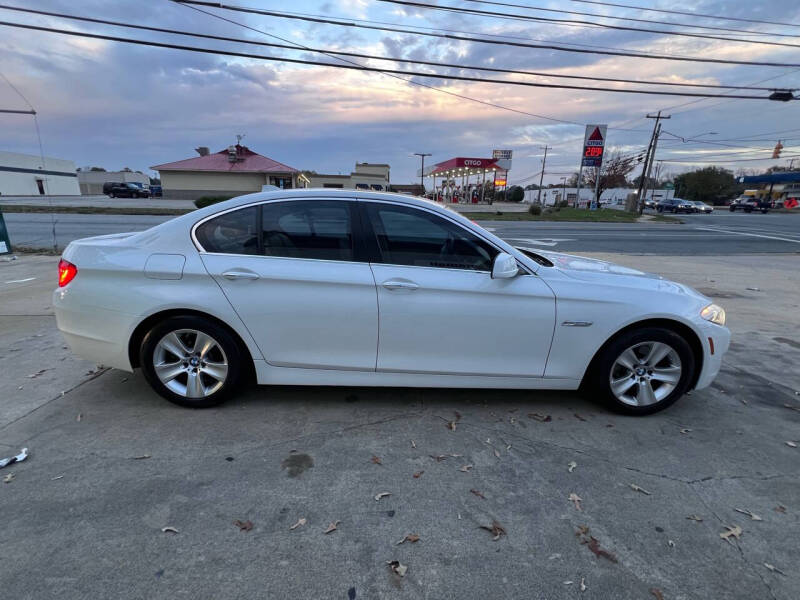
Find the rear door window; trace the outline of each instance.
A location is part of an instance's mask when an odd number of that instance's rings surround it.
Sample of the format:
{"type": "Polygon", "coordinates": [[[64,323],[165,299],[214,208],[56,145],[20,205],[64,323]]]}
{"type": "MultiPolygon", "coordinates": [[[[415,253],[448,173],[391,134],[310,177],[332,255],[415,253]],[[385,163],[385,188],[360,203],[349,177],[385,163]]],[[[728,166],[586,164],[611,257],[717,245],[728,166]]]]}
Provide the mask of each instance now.
{"type": "Polygon", "coordinates": [[[350,203],[345,201],[311,200],[313,201],[291,201],[268,203],[262,205],[261,231],[262,239],[262,255],[271,256],[326,260],[353,261],[353,232],[350,203]]]}

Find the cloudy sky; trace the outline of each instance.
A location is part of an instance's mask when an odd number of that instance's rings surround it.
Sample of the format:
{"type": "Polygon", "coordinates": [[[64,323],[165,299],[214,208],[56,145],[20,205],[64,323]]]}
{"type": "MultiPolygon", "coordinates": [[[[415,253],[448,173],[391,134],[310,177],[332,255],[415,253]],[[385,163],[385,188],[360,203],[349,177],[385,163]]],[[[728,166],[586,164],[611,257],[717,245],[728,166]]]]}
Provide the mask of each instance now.
{"type": "MultiPolygon", "coordinates": [[[[538,179],[543,145],[550,146],[546,183],[577,169],[584,123],[609,123],[608,145],[623,152],[638,152],[646,146],[653,123],[643,117],[662,108],[669,115],[658,156],[665,170],[677,172],[709,164],[735,169],[761,169],[789,161],[749,161],[768,156],[778,139],[784,140],[784,156],[800,155],[800,102],[705,99],[527,87],[415,77],[434,90],[381,74],[148,47],[2,27],[0,71],[37,109],[45,154],[111,170],[128,167],[149,172],[149,166],[190,157],[198,145],[221,151],[241,133],[251,149],[297,168],[329,173],[349,173],[356,161],[389,162],[394,183],[412,182],[419,163],[413,152],[431,152],[435,163],[454,156],[490,157],[493,147],[515,150],[511,182],[529,183],[538,179]]],[[[769,25],[608,7],[580,1],[502,0],[508,3],[617,16],[625,20],[537,11],[452,0],[419,2],[535,16],[718,35],[723,41],[454,13],[370,0],[296,0],[292,3],[262,0],[236,0],[235,5],[344,19],[354,23],[458,34],[586,49],[617,49],[667,55],[800,64],[800,3],[781,0],[632,0],[632,4],[795,25],[769,25]],[[799,46],[795,47],[733,42],[741,33],[689,27],[685,24],[755,31],[750,38],[799,46]],[[637,24],[628,18],[654,19],[677,25],[637,24]]],[[[266,42],[284,43],[267,34],[307,46],[391,57],[564,74],[710,84],[800,87],[800,67],[744,66],[621,57],[496,45],[316,23],[207,8],[203,9],[239,23],[230,23],[167,0],[8,0],[18,6],[109,20],[266,42]]],[[[0,20],[230,51],[335,62],[319,54],[135,30],[0,10],[0,20]]],[[[480,72],[468,69],[422,67],[406,63],[353,59],[366,65],[485,78],[610,87],[668,88],[480,72]]],[[[36,133],[31,117],[0,115],[0,150],[38,154],[36,133]]],[[[0,108],[27,108],[25,101],[0,77],[0,108]]],[[[767,91],[688,90],[765,95],[767,91]]]]}

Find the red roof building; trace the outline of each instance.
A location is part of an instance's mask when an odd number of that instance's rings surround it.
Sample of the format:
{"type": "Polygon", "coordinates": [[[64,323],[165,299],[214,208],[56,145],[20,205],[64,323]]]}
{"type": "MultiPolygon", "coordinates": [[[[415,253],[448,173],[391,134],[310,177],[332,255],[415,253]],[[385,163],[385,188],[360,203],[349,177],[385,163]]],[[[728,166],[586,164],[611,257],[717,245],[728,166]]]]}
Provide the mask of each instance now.
{"type": "Polygon", "coordinates": [[[308,180],[299,170],[259,154],[240,144],[236,144],[216,153],[210,153],[206,147],[197,148],[198,156],[150,167],[159,172],[165,198],[186,199],[194,199],[204,196],[234,196],[261,191],[264,185],[270,185],[285,189],[307,186],[308,180]]]}

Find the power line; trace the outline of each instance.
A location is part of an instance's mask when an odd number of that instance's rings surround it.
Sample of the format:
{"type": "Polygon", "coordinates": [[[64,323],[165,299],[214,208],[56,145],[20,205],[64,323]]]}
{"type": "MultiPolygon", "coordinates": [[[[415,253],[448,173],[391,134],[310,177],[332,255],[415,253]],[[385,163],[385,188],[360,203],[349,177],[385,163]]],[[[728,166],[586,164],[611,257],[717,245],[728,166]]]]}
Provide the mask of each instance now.
{"type": "Polygon", "coordinates": [[[584,16],[599,17],[599,18],[621,20],[636,22],[685,27],[700,29],[730,32],[737,33],[743,33],[751,35],[766,35],[778,37],[797,37],[796,34],[790,34],[774,32],[768,32],[703,25],[680,22],[636,18],[627,16],[607,15],[596,13],[592,13],[540,7],[524,4],[520,4],[490,0],[463,0],[471,3],[520,8],[527,10],[584,16]]]}
{"type": "Polygon", "coordinates": [[[478,38],[447,34],[414,31],[409,29],[367,25],[333,19],[300,16],[254,8],[197,0],[171,0],[178,3],[197,5],[239,12],[332,25],[409,34],[430,37],[453,40],[538,49],[552,50],[575,53],[588,54],[594,54],[677,61],[754,66],[789,67],[800,67],[800,63],[784,63],[761,61],[743,61],[692,56],[686,57],[671,56],[648,53],[642,53],[602,50],[590,50],[575,48],[570,48],[554,44],[534,44],[494,39],[478,38]]]}
{"type": "Polygon", "coordinates": [[[730,95],[671,91],[605,88],[523,81],[489,79],[474,77],[371,67],[357,64],[336,64],[317,61],[230,51],[142,40],[38,26],[0,21],[0,25],[25,29],[93,39],[99,39],[146,46],[239,57],[278,62],[346,69],[370,72],[386,73],[438,79],[553,89],[565,89],[619,93],[635,93],[639,94],[710,98],[727,98],[761,100],[769,100],[768,96],[730,95]]]}
{"type": "Polygon", "coordinates": [[[542,22],[562,26],[585,26],[615,30],[655,34],[716,40],[720,41],[800,48],[800,45],[790,43],[727,37],[723,37],[716,35],[669,30],[651,29],[572,19],[560,19],[549,17],[539,17],[535,16],[450,6],[426,4],[409,0],[376,0],[382,2],[448,12],[476,15],[495,19],[542,22]]]}
{"type": "Polygon", "coordinates": [[[331,57],[342,56],[448,68],[557,78],[564,79],[583,80],[680,87],[724,89],[744,89],[768,91],[775,88],[677,82],[585,76],[479,66],[392,57],[311,47],[296,43],[230,20],[187,4],[181,5],[209,15],[288,42],[290,44],[280,44],[247,39],[135,24],[117,21],[11,6],[0,4],[0,9],[61,18],[79,21],[147,31],[267,47],[292,50],[304,50],[327,55],[331,57]]]}
{"type": "Polygon", "coordinates": [[[740,22],[776,25],[788,27],[800,27],[800,24],[763,20],[697,13],[672,9],[660,9],[631,5],[607,2],[595,0],[572,0],[570,1],[586,4],[598,5],[638,10],[648,12],[652,12],[670,14],[676,14],[688,16],[740,22]]]}
{"type": "MultiPolygon", "coordinates": [[[[663,162],[672,163],[697,164],[712,163],[728,163],[749,162],[769,160],[781,160],[768,157],[764,158],[755,158],[745,159],[747,158],[724,160],[691,160],[687,161],[674,159],[657,159],[663,162]]],[[[795,158],[800,157],[800,153],[795,155],[790,155],[782,156],[781,159],[788,158],[795,158]]]]}

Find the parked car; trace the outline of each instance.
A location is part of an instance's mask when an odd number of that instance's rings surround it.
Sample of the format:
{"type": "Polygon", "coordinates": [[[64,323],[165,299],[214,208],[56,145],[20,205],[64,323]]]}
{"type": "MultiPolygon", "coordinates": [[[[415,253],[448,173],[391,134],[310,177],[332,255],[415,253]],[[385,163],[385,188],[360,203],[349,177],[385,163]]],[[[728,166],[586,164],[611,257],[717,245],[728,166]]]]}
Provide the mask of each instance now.
{"type": "Polygon", "coordinates": [[[128,182],[112,185],[108,193],[111,198],[120,197],[142,198],[151,196],[149,190],[138,184],[130,182],[128,182]]]}
{"type": "Polygon", "coordinates": [[[695,212],[707,214],[711,214],[714,210],[713,206],[707,204],[707,203],[700,201],[691,201],[695,208],[695,212]]]}
{"type": "Polygon", "coordinates": [[[654,199],[650,198],[651,199],[646,199],[644,202],[644,207],[650,209],[655,209],[657,205],[657,203],[654,199]]]}
{"type": "Polygon", "coordinates": [[[692,202],[678,198],[673,198],[671,199],[664,199],[657,203],[656,208],[658,212],[687,213],[692,213],[696,212],[695,206],[692,202]]]}
{"type": "Polygon", "coordinates": [[[150,185],[150,193],[152,197],[162,197],[163,195],[163,190],[161,185],[150,185]]]}
{"type": "Polygon", "coordinates": [[[693,289],[636,270],[586,258],[513,247],[456,212],[421,198],[374,192],[299,189],[251,194],[199,209],[142,232],[107,235],[70,242],[61,259],[54,305],[58,326],[76,355],[128,372],[138,367],[158,394],[179,405],[201,408],[215,405],[234,394],[240,382],[252,375],[261,384],[547,389],[577,390],[581,386],[619,411],[642,416],[668,407],[688,390],[706,388],[716,376],[729,343],[724,310],[693,289]]]}
{"type": "Polygon", "coordinates": [[[729,205],[729,211],[734,212],[737,210],[742,210],[747,213],[751,213],[755,210],[759,210],[764,214],[768,213],[768,212],[771,207],[771,203],[761,200],[757,197],[753,196],[745,196],[743,195],[733,200],[729,205]]]}
{"type": "Polygon", "coordinates": [[[105,182],[103,185],[103,194],[106,195],[110,195],[111,193],[112,188],[116,186],[120,186],[122,184],[119,182],[105,182]]]}

